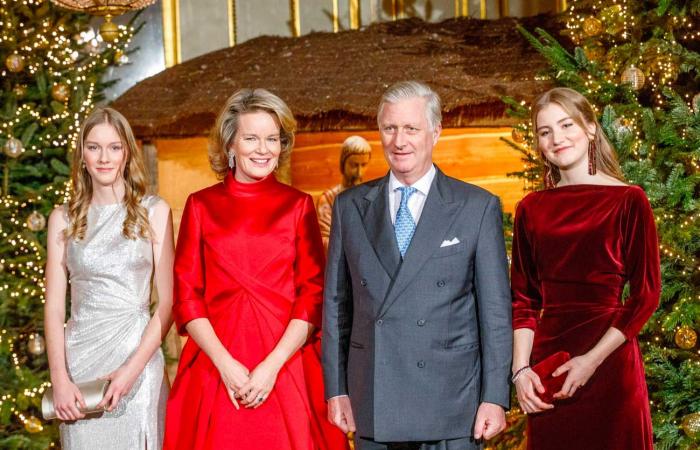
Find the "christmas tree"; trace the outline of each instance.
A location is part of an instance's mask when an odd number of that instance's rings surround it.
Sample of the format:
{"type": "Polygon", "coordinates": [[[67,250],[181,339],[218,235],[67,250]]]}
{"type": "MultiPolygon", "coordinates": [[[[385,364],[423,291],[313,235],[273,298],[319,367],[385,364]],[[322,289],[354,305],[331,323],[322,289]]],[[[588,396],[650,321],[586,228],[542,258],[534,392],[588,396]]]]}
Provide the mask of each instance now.
{"type": "MultiPolygon", "coordinates": [[[[640,335],[650,396],[656,449],[700,449],[700,360],[696,335],[700,327],[700,214],[698,210],[700,137],[700,0],[664,0],[583,0],[572,2],[561,18],[565,23],[564,35],[555,37],[540,29],[520,31],[550,63],[550,68],[541,76],[560,86],[570,87],[582,93],[596,106],[601,123],[616,149],[627,181],[643,187],[653,207],[658,231],[663,287],[660,306],[640,335]]],[[[533,148],[528,107],[524,102],[506,98],[511,114],[523,120],[513,131],[512,146],[522,154],[524,170],[513,175],[523,178],[527,191],[543,188],[541,161],[533,148]]],[[[517,409],[508,416],[513,427],[495,443],[497,448],[516,448],[522,445],[524,419],[517,409]]]]}
{"type": "Polygon", "coordinates": [[[45,343],[42,336],[46,218],[52,209],[66,200],[70,172],[68,161],[80,123],[96,102],[107,85],[100,80],[108,67],[124,62],[128,44],[135,30],[131,25],[114,27],[111,35],[99,36],[89,27],[91,16],[58,9],[46,0],[0,0],[0,61],[3,65],[0,99],[0,161],[2,165],[0,209],[0,449],[46,448],[57,443],[57,427],[41,420],[41,397],[49,382],[45,343]]]}

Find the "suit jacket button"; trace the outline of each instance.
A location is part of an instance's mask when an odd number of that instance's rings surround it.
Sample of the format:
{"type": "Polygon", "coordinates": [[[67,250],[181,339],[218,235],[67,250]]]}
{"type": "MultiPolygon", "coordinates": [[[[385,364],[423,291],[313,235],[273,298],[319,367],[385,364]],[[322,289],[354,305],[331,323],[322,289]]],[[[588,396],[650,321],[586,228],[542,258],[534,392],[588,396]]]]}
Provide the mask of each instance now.
{"type": "Polygon", "coordinates": [[[377,325],[381,326],[383,324],[383,320],[382,319],[378,319],[376,322],[377,325]]]}
{"type": "Polygon", "coordinates": [[[437,282],[437,286],[439,287],[443,287],[445,286],[445,282],[444,280],[440,280],[437,282]]]}
{"type": "Polygon", "coordinates": [[[367,285],[367,281],[365,279],[361,279],[360,283],[363,287],[367,285]]]}
{"type": "Polygon", "coordinates": [[[420,368],[424,368],[425,366],[425,362],[421,360],[417,362],[417,366],[420,368]]]}
{"type": "Polygon", "coordinates": [[[417,325],[419,326],[423,326],[425,325],[425,321],[424,319],[420,319],[417,321],[417,325]]]}

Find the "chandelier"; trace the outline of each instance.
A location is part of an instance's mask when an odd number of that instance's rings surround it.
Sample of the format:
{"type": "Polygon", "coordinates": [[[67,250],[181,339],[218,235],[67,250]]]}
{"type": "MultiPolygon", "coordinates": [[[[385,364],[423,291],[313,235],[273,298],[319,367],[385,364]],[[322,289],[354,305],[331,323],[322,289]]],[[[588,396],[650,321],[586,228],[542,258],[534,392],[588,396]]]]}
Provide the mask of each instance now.
{"type": "Polygon", "coordinates": [[[141,9],[154,3],[156,0],[50,0],[55,4],[60,7],[71,10],[83,12],[93,15],[105,17],[105,21],[100,27],[100,34],[105,41],[112,42],[118,37],[119,31],[118,26],[111,21],[113,17],[118,16],[128,11],[141,9]]]}

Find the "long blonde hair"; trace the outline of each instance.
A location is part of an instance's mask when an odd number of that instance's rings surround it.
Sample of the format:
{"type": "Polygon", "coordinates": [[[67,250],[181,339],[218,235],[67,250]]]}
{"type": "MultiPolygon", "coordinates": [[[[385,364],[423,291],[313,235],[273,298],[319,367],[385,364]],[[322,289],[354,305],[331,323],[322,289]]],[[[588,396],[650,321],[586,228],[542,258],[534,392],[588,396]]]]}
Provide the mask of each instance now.
{"type": "Polygon", "coordinates": [[[284,101],[273,93],[261,88],[255,89],[244,88],[237,91],[227,99],[226,103],[218,115],[215,125],[211,132],[208,153],[211,168],[219,179],[223,179],[229,171],[228,160],[229,149],[238,130],[239,118],[242,114],[261,111],[266,112],[276,117],[280,126],[280,138],[282,147],[278,162],[278,166],[282,166],[290,156],[294,143],[294,134],[296,130],[296,122],[291,111],[284,101]]]}
{"type": "Polygon", "coordinates": [[[149,239],[151,235],[147,210],[141,203],[147,189],[147,177],[142,150],[137,145],[131,128],[125,117],[116,110],[106,107],[96,107],[82,123],[73,154],[71,175],[72,185],[72,190],[68,206],[68,214],[69,224],[65,232],[66,236],[78,240],[84,239],[87,227],[87,214],[92,199],[93,187],[92,179],[85,166],[83,155],[86,137],[95,126],[106,123],[112,126],[120,137],[125,153],[125,160],[123,174],[118,175],[124,177],[125,191],[123,202],[126,209],[126,217],[123,223],[123,235],[130,240],[140,238],[149,239]]]}
{"type": "MultiPolygon", "coordinates": [[[[595,125],[595,133],[593,139],[596,151],[596,163],[597,169],[608,175],[621,181],[626,182],[618,161],[616,153],[604,132],[591,105],[583,95],[569,88],[558,87],[549,90],[538,97],[533,104],[531,110],[532,129],[537,131],[537,117],[539,112],[550,104],[555,104],[562,108],[576,124],[586,131],[590,125],[595,125]]],[[[560,181],[561,177],[558,167],[547,160],[540,150],[539,154],[545,163],[544,174],[545,180],[550,176],[554,185],[560,181]]],[[[539,150],[538,134],[534,132],[534,146],[539,150]]]]}

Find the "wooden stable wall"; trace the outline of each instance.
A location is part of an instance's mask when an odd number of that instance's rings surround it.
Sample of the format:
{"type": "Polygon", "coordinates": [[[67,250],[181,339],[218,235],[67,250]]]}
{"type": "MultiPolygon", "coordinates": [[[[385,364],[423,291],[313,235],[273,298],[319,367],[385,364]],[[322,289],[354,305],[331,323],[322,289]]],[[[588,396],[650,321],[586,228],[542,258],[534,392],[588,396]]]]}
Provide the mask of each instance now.
{"type": "MultiPolygon", "coordinates": [[[[501,198],[505,212],[513,212],[516,203],[523,195],[521,180],[507,177],[506,173],[521,170],[522,166],[518,154],[499,139],[510,135],[511,128],[464,128],[444,130],[437,146],[434,150],[434,161],[446,174],[483,187],[501,198]]],[[[372,159],[365,176],[366,180],[383,176],[389,169],[384,159],[377,131],[353,132],[302,133],[297,136],[291,167],[293,186],[310,194],[316,198],[326,189],[339,183],[341,178],[338,166],[339,150],[344,139],[351,134],[359,134],[369,141],[373,150],[372,159]]],[[[209,166],[207,156],[207,139],[203,137],[185,139],[159,140],[153,143],[157,149],[159,194],[172,206],[176,231],[188,194],[218,182],[209,166]]]]}

